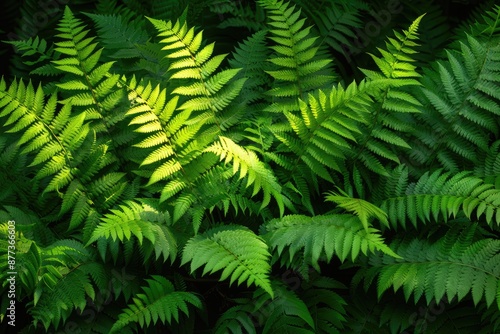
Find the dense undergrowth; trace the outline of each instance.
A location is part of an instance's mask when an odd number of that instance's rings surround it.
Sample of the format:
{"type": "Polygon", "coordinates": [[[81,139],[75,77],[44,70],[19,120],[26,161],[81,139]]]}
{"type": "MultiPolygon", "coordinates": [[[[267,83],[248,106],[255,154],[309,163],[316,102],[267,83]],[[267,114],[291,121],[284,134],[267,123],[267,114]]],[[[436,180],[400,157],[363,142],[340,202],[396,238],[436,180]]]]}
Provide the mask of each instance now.
{"type": "Polygon", "coordinates": [[[17,332],[31,333],[496,333],[500,320],[500,6],[476,6],[464,23],[454,24],[439,5],[416,5],[411,1],[180,1],[109,1],[56,4],[44,26],[27,27],[35,1],[23,3],[14,39],[6,42],[18,52],[10,56],[9,71],[0,81],[0,264],[2,284],[2,325],[8,326],[9,232],[15,220],[17,332]]]}

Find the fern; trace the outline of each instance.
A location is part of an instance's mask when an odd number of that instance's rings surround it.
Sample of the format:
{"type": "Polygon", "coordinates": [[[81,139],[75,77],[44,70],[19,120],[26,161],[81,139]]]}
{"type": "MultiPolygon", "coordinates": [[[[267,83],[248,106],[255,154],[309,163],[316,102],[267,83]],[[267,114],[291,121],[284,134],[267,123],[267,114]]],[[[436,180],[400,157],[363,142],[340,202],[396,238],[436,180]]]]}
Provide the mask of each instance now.
{"type": "MultiPolygon", "coordinates": [[[[170,75],[170,79],[194,79],[191,85],[178,85],[171,93],[190,98],[179,106],[180,110],[193,110],[203,117],[208,124],[215,123],[219,131],[229,126],[224,123],[230,120],[222,118],[221,113],[239,93],[246,78],[242,78],[234,81],[230,80],[240,71],[236,69],[227,69],[214,74],[224,59],[226,55],[219,55],[212,57],[214,43],[202,47],[203,36],[201,32],[195,34],[194,28],[188,28],[187,23],[178,21],[174,24],[170,21],[166,23],[158,20],[150,19],[160,33],[161,43],[165,44],[163,49],[168,51],[167,57],[172,60],[169,71],[174,72],[170,75]]],[[[205,131],[207,136],[215,130],[205,131]]]]}
{"type": "Polygon", "coordinates": [[[411,238],[396,240],[392,246],[403,258],[397,259],[385,256],[370,256],[370,268],[365,268],[356,274],[365,279],[365,285],[370,285],[378,277],[377,289],[379,296],[392,287],[396,291],[401,288],[407,301],[413,293],[415,303],[424,296],[428,305],[432,300],[440,301],[443,297],[450,301],[456,297],[459,301],[469,295],[476,306],[483,299],[489,307],[496,301],[496,307],[500,307],[500,300],[496,292],[498,289],[499,275],[497,263],[500,244],[498,240],[490,238],[482,238],[477,240],[478,229],[476,224],[461,228],[451,228],[446,235],[435,243],[426,240],[411,238]]]}
{"type": "Polygon", "coordinates": [[[258,32],[265,29],[265,11],[260,7],[253,8],[252,4],[244,4],[240,2],[235,2],[228,0],[226,2],[216,1],[210,4],[211,11],[217,14],[222,19],[217,28],[227,29],[228,28],[239,28],[239,27],[247,29],[253,32],[258,32]],[[228,14],[232,15],[229,17],[225,16],[228,14]]]}
{"type": "Polygon", "coordinates": [[[273,281],[273,290],[276,291],[276,296],[272,299],[261,289],[257,290],[252,297],[255,302],[255,308],[254,310],[256,317],[260,318],[260,324],[263,326],[262,333],[290,332],[299,333],[314,333],[315,323],[304,301],[299,298],[296,293],[286,288],[281,282],[273,281]]]}
{"type": "Polygon", "coordinates": [[[475,166],[474,171],[474,175],[481,177],[485,183],[495,184],[496,188],[500,188],[499,184],[500,180],[497,175],[500,175],[500,157],[499,153],[500,145],[500,141],[495,141],[491,146],[489,151],[484,154],[479,163],[475,166]]]}
{"type": "Polygon", "coordinates": [[[47,330],[51,324],[56,328],[75,309],[83,310],[87,302],[86,298],[95,299],[95,293],[94,284],[100,290],[104,289],[107,275],[103,265],[94,261],[92,252],[79,243],[73,240],[61,240],[41,251],[41,264],[38,270],[39,282],[34,292],[33,306],[30,311],[34,319],[35,326],[39,320],[47,330]]]}
{"type": "Polygon", "coordinates": [[[271,250],[277,251],[277,255],[287,263],[291,263],[296,254],[300,252],[307,262],[319,271],[319,260],[330,262],[334,254],[343,262],[349,257],[354,262],[360,253],[366,255],[370,252],[381,251],[389,256],[396,258],[400,257],[391,250],[372,227],[365,230],[361,222],[357,217],[350,215],[329,215],[310,217],[298,215],[290,215],[280,219],[275,219],[266,224],[263,228],[263,238],[269,243],[271,250]]]}
{"type": "Polygon", "coordinates": [[[164,260],[170,257],[171,261],[175,260],[177,252],[177,243],[172,233],[165,224],[165,217],[151,207],[132,202],[126,205],[121,205],[119,210],[111,210],[112,214],[107,215],[101,219],[101,224],[96,228],[87,244],[89,244],[101,238],[124,241],[130,239],[133,234],[139,242],[147,254],[147,249],[154,250],[157,259],[162,255],[164,260]],[[143,245],[143,239],[150,241],[150,246],[143,245]]]}
{"type": "Polygon", "coordinates": [[[359,38],[356,34],[357,29],[363,28],[361,15],[364,13],[362,11],[368,9],[367,5],[362,2],[341,1],[337,3],[330,1],[326,8],[314,8],[309,14],[310,17],[315,17],[317,26],[324,43],[328,44],[332,49],[341,54],[350,62],[352,55],[360,52],[354,42],[359,38]]]}
{"type": "Polygon", "coordinates": [[[339,189],[339,193],[332,192],[326,196],[326,200],[334,202],[340,207],[348,211],[353,213],[358,216],[365,230],[368,231],[369,225],[368,227],[369,222],[367,221],[371,218],[377,218],[381,223],[387,226],[389,225],[386,212],[371,203],[364,200],[363,199],[353,198],[343,191],[339,189]]]}
{"type": "Polygon", "coordinates": [[[346,321],[346,311],[344,307],[347,303],[340,295],[336,293],[333,289],[341,289],[346,288],[340,283],[327,277],[317,276],[312,279],[308,282],[303,284],[304,292],[300,294],[300,295],[311,314],[316,314],[315,323],[316,332],[329,333],[341,333],[345,330],[344,325],[346,321]]]}
{"type": "Polygon", "coordinates": [[[109,333],[115,333],[122,330],[125,326],[130,326],[130,323],[138,323],[141,328],[148,328],[151,324],[155,325],[159,319],[163,323],[171,323],[172,319],[179,322],[179,311],[183,312],[185,315],[189,315],[188,304],[198,308],[202,306],[200,299],[195,295],[189,292],[175,291],[173,284],[165,278],[155,274],[151,279],[147,279],[148,286],[142,287],[144,293],[138,294],[133,298],[134,303],[125,308],[111,329],[109,333]]]}
{"type": "Polygon", "coordinates": [[[322,88],[327,82],[331,82],[334,77],[328,69],[331,60],[319,53],[319,47],[314,44],[317,39],[311,32],[311,27],[304,28],[305,19],[299,19],[301,12],[288,2],[272,0],[263,0],[258,2],[269,12],[270,39],[277,44],[271,47],[275,54],[268,59],[276,66],[276,70],[265,71],[275,79],[275,86],[267,93],[276,100],[267,110],[274,112],[293,111],[298,110],[297,98],[305,98],[306,94],[318,88],[322,88]]]}
{"type": "Polygon", "coordinates": [[[240,99],[244,98],[247,103],[257,101],[255,100],[263,99],[263,94],[266,88],[270,83],[269,77],[262,70],[270,67],[266,65],[266,61],[269,56],[269,51],[265,43],[267,31],[262,30],[257,32],[240,44],[232,54],[233,58],[228,60],[232,68],[240,68],[242,69],[234,78],[247,78],[243,86],[240,99]]]}
{"type": "MultiPolygon", "coordinates": [[[[88,0],[72,2],[72,8],[30,0],[20,5],[7,0],[8,13],[20,8],[21,19],[36,18],[41,6],[49,17],[44,27],[12,21],[4,22],[23,39],[9,42],[19,53],[0,52],[10,59],[9,72],[19,78],[0,78],[0,280],[9,275],[8,222],[16,221],[16,304],[29,315],[18,332],[74,330],[96,333],[170,332],[263,333],[437,333],[445,331],[491,333],[498,332],[499,280],[498,208],[500,204],[499,75],[499,7],[468,5],[461,34],[444,29],[455,22],[443,4],[417,6],[409,1],[395,2],[272,0],[245,2],[220,0],[136,1],[97,1],[95,9],[88,0]],[[360,48],[361,29],[371,29],[376,19],[381,32],[360,48]],[[383,9],[393,13],[404,6],[405,12],[385,22],[383,9]],[[430,320],[436,302],[444,311],[430,320]]],[[[0,305],[4,311],[10,302],[8,284],[3,284],[0,305]]],[[[5,311],[0,313],[0,321],[8,321],[5,311]]]]}
{"type": "Polygon", "coordinates": [[[355,134],[359,132],[359,127],[365,120],[371,100],[370,94],[372,87],[364,81],[359,84],[353,83],[346,88],[340,85],[324,92],[320,90],[316,95],[310,94],[307,100],[299,100],[300,116],[285,112],[289,125],[285,127],[271,126],[274,135],[281,143],[274,152],[265,152],[265,156],[284,168],[282,179],[284,183],[292,181],[294,186],[302,196],[301,202],[312,214],[314,210],[310,202],[310,198],[314,190],[318,191],[318,177],[333,184],[333,171],[342,171],[349,151],[352,150],[355,140],[355,134]]]}
{"type": "MultiPolygon", "coordinates": [[[[129,124],[137,127],[135,131],[144,135],[135,145],[139,150],[146,153],[134,158],[139,163],[140,173],[149,179],[148,187],[160,182],[164,183],[156,190],[161,192],[160,202],[175,198],[174,209],[172,216],[174,223],[184,216],[190,207],[195,206],[195,201],[201,205],[201,210],[207,209],[216,203],[211,203],[205,206],[201,197],[193,193],[183,195],[183,190],[201,187],[205,182],[210,183],[210,179],[207,174],[217,162],[217,157],[213,154],[204,154],[201,150],[211,138],[200,133],[207,120],[202,117],[194,117],[191,109],[186,109],[173,116],[174,111],[178,109],[179,97],[176,96],[167,101],[166,91],[158,86],[153,88],[149,83],[137,82],[134,77],[127,85],[130,92],[128,97],[133,101],[138,101],[127,111],[128,115],[133,116],[129,124]],[[199,141],[196,136],[202,136],[199,141]],[[189,118],[189,123],[185,123],[189,118]]],[[[193,216],[196,221],[193,225],[196,231],[199,227],[200,221],[197,216],[193,216]]]]}
{"type": "Polygon", "coordinates": [[[90,14],[86,14],[94,21],[98,28],[98,33],[100,38],[105,46],[105,50],[109,52],[115,51],[108,56],[112,59],[120,59],[137,58],[141,56],[141,53],[137,46],[139,44],[143,44],[147,41],[148,37],[142,20],[134,19],[133,17],[112,15],[96,14],[90,14]]]}
{"type": "Polygon", "coordinates": [[[48,61],[52,59],[54,51],[53,47],[49,47],[46,40],[42,38],[42,39],[37,36],[36,37],[21,41],[9,41],[7,42],[15,47],[17,51],[22,53],[21,57],[27,57],[33,60],[25,60],[22,62],[28,66],[33,67],[36,65],[39,67],[48,65],[48,61]]]}
{"type": "Polygon", "coordinates": [[[417,67],[420,68],[426,66],[432,61],[445,56],[442,51],[449,44],[452,37],[450,23],[444,15],[442,7],[436,4],[429,3],[423,4],[418,4],[406,3],[405,6],[408,10],[401,13],[413,21],[415,14],[419,16],[425,13],[419,25],[419,44],[416,48],[417,52],[412,57],[416,62],[417,67]]]}
{"type": "MultiPolygon", "coordinates": [[[[98,66],[102,50],[96,50],[98,43],[92,43],[94,37],[87,37],[87,31],[84,30],[85,27],[79,19],[75,18],[72,12],[66,7],[63,18],[58,28],[59,34],[56,36],[63,40],[55,43],[56,46],[55,51],[63,55],[60,59],[53,61],[55,68],[67,75],[65,82],[57,85],[57,87],[64,91],[68,91],[69,95],[63,103],[71,101],[73,105],[81,107],[85,113],[87,120],[103,119],[106,112],[115,108],[120,100],[120,94],[114,90],[118,81],[120,75],[107,75],[113,63],[108,62],[98,66]]],[[[105,123],[94,127],[96,131],[106,131],[105,123]]]]}
{"type": "Polygon", "coordinates": [[[452,175],[448,172],[437,170],[431,174],[426,173],[415,183],[408,184],[408,170],[400,168],[395,174],[394,181],[386,183],[386,196],[380,204],[380,208],[387,213],[390,224],[394,227],[400,225],[405,228],[408,220],[416,227],[422,222],[439,221],[446,221],[451,217],[455,218],[462,214],[471,219],[484,219],[488,225],[499,224],[500,218],[498,211],[500,194],[493,184],[486,183],[480,178],[472,176],[470,172],[463,172],[452,175]]]}
{"type": "Polygon", "coordinates": [[[395,32],[396,38],[390,38],[386,43],[387,51],[379,49],[382,58],[371,55],[381,73],[368,70],[362,70],[365,75],[372,80],[389,79],[390,83],[374,96],[376,104],[372,106],[373,110],[360,131],[362,135],[355,137],[359,144],[352,160],[361,160],[366,168],[378,173],[387,174],[382,165],[387,165],[387,160],[400,164],[398,150],[410,149],[410,145],[406,141],[403,134],[412,130],[406,113],[418,113],[421,104],[407,91],[420,85],[416,79],[420,77],[411,57],[415,52],[418,26],[422,17],[418,17],[411,25],[408,30],[401,33],[395,32]]]}
{"type": "Polygon", "coordinates": [[[225,225],[227,226],[215,227],[190,239],[183,250],[182,260],[182,264],[190,263],[191,272],[195,271],[198,267],[204,266],[203,275],[224,269],[219,280],[226,280],[230,275],[230,285],[237,280],[237,284],[239,285],[246,281],[247,285],[254,284],[267,292],[270,296],[274,295],[269,279],[270,266],[268,262],[269,255],[266,244],[261,239],[248,229],[244,227],[236,225],[225,225]]]}
{"type": "Polygon", "coordinates": [[[89,132],[89,126],[84,124],[85,114],[76,115],[70,118],[71,110],[71,105],[67,104],[61,110],[57,117],[51,119],[55,112],[57,100],[55,94],[45,103],[45,97],[41,87],[36,90],[30,83],[26,87],[23,82],[13,82],[7,91],[6,82],[2,79],[0,86],[2,90],[0,94],[2,111],[0,117],[8,117],[4,124],[10,126],[9,132],[18,132],[30,127],[17,141],[17,145],[24,146],[23,150],[25,154],[38,150],[31,164],[36,165],[44,163],[43,167],[37,171],[36,178],[52,177],[44,192],[56,191],[68,185],[73,177],[73,173],[66,161],[70,159],[71,153],[80,148],[89,132]],[[51,124],[46,124],[43,120],[48,120],[51,124]]]}
{"type": "Polygon", "coordinates": [[[498,103],[498,78],[493,74],[498,66],[498,46],[486,46],[470,35],[460,45],[460,50],[448,50],[447,55],[447,61],[437,64],[435,73],[428,73],[422,80],[424,84],[422,91],[425,110],[417,120],[427,125],[414,130],[420,142],[412,155],[415,160],[421,163],[431,160],[424,155],[432,154],[433,160],[451,171],[472,167],[472,163],[478,160],[478,155],[487,151],[492,137],[496,139],[498,135],[498,117],[500,110],[498,103]]]}
{"type": "Polygon", "coordinates": [[[264,195],[261,208],[267,206],[270,201],[270,197],[273,196],[279,207],[281,216],[284,212],[284,205],[281,193],[281,188],[273,176],[271,171],[267,169],[265,165],[259,161],[257,156],[254,152],[246,150],[227,138],[220,136],[219,141],[204,151],[216,153],[225,163],[232,162],[234,175],[239,171],[239,179],[243,178],[247,176],[247,187],[253,184],[253,189],[252,196],[256,194],[262,188],[264,195]]]}
{"type": "Polygon", "coordinates": [[[226,311],[219,318],[215,326],[215,334],[232,333],[243,333],[243,329],[248,333],[257,333],[254,322],[252,318],[252,313],[253,309],[250,303],[251,299],[249,298],[241,300],[245,303],[232,307],[226,311]]]}

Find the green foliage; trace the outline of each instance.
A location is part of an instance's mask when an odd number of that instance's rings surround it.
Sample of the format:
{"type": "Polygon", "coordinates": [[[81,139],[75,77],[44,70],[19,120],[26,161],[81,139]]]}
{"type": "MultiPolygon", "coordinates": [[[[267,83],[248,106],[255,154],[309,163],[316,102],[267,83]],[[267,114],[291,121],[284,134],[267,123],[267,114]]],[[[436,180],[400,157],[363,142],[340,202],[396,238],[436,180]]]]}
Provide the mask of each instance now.
{"type": "Polygon", "coordinates": [[[270,266],[268,262],[270,255],[264,242],[250,230],[244,227],[236,225],[228,225],[220,227],[216,227],[209,230],[202,234],[196,235],[187,242],[183,252],[182,265],[191,261],[191,272],[204,265],[203,275],[224,269],[221,275],[221,280],[225,280],[230,276],[230,284],[237,280],[238,285],[246,281],[248,285],[253,283],[268,293],[273,297],[273,291],[270,284],[268,274],[269,276],[270,266]]]}
{"type": "Polygon", "coordinates": [[[129,305],[119,316],[118,320],[110,330],[111,334],[119,331],[128,324],[132,322],[137,322],[142,327],[148,327],[155,324],[159,320],[163,323],[171,323],[172,319],[178,322],[180,318],[179,311],[182,311],[185,315],[189,315],[188,304],[201,308],[201,301],[197,296],[189,292],[175,291],[173,284],[164,277],[154,275],[151,279],[147,279],[148,287],[142,287],[144,294],[138,294],[133,298],[134,303],[129,305]]]}
{"type": "MultiPolygon", "coordinates": [[[[16,303],[28,313],[18,327],[21,333],[58,332],[75,324],[82,333],[366,333],[441,333],[449,329],[461,333],[498,333],[500,301],[499,245],[500,203],[500,87],[500,6],[477,7],[459,33],[448,29],[453,23],[439,4],[420,7],[402,0],[405,12],[381,22],[387,3],[356,1],[261,0],[254,2],[217,0],[147,1],[98,1],[94,9],[84,0],[57,9],[38,33],[7,42],[19,52],[11,56],[11,74],[0,78],[0,263],[2,326],[9,321],[4,310],[10,302],[8,278],[16,271],[16,303]],[[360,37],[377,21],[380,34],[360,46],[360,37]]],[[[21,19],[37,9],[35,0],[20,4],[21,19]]]]}
{"type": "Polygon", "coordinates": [[[408,184],[408,169],[400,169],[394,172],[393,180],[386,183],[386,192],[387,196],[381,203],[381,209],[387,213],[390,223],[396,228],[398,224],[404,226],[409,220],[416,228],[419,224],[432,221],[436,222],[442,220],[447,221],[450,217],[455,218],[463,214],[470,219],[484,219],[488,225],[498,225],[500,221],[498,206],[500,202],[500,192],[493,184],[486,183],[480,178],[472,176],[469,171],[453,174],[437,170],[431,174],[425,173],[417,182],[408,184]]]}
{"type": "Polygon", "coordinates": [[[292,264],[297,252],[303,250],[301,257],[319,271],[319,258],[325,258],[327,262],[331,261],[334,254],[342,261],[350,257],[354,262],[360,253],[366,255],[370,252],[381,251],[389,256],[400,257],[385,245],[377,230],[370,228],[365,229],[358,217],[350,215],[329,215],[312,217],[293,215],[278,219],[270,222],[263,227],[264,231],[263,237],[267,240],[271,248],[277,250],[277,255],[281,257],[286,248],[289,260],[283,255],[282,260],[292,264]]]}
{"type": "Polygon", "coordinates": [[[278,100],[268,109],[274,112],[293,111],[297,110],[297,97],[304,98],[307,93],[317,88],[323,87],[327,82],[331,82],[333,77],[324,72],[331,60],[318,53],[319,49],[315,44],[318,37],[311,34],[311,27],[304,27],[305,19],[300,19],[301,10],[297,10],[287,2],[272,0],[263,0],[258,2],[269,12],[270,39],[277,45],[270,46],[274,53],[268,60],[276,66],[275,70],[265,71],[274,78],[274,87],[267,93],[278,100]]]}
{"type": "Polygon", "coordinates": [[[432,300],[441,301],[443,297],[450,301],[456,297],[459,301],[469,294],[475,306],[484,300],[489,308],[494,301],[500,308],[500,299],[497,293],[499,286],[499,277],[498,262],[500,247],[498,240],[490,238],[483,238],[477,240],[477,225],[472,225],[465,228],[452,228],[438,241],[432,244],[427,240],[412,238],[404,238],[394,241],[392,247],[404,258],[400,259],[392,259],[386,256],[374,256],[370,258],[370,268],[359,272],[365,279],[365,284],[371,284],[378,276],[377,289],[379,296],[391,287],[396,291],[402,288],[406,301],[413,294],[415,302],[424,296],[428,305],[432,300]]]}

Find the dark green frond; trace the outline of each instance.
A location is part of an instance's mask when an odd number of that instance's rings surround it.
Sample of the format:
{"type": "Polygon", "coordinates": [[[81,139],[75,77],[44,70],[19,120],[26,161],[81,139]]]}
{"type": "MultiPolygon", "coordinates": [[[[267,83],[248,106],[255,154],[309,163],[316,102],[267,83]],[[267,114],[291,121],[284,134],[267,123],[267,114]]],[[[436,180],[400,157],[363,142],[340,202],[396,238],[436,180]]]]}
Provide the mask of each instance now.
{"type": "Polygon", "coordinates": [[[349,258],[353,261],[362,253],[366,255],[370,252],[381,251],[389,256],[396,258],[400,257],[386,245],[376,229],[372,228],[365,229],[357,216],[346,215],[329,215],[310,217],[298,215],[286,216],[280,219],[275,219],[263,226],[263,237],[270,246],[271,250],[276,251],[278,256],[283,257],[286,263],[291,263],[295,256],[304,257],[308,263],[319,271],[319,260],[330,262],[335,254],[342,262],[349,258]]]}
{"type": "Polygon", "coordinates": [[[434,72],[428,71],[422,79],[423,84],[421,100],[423,105],[421,116],[416,117],[416,122],[421,122],[426,125],[416,128],[415,133],[419,140],[412,157],[419,162],[431,161],[440,164],[447,169],[453,171],[473,168],[474,162],[478,160],[478,156],[487,152],[492,138],[496,140],[499,136],[500,94],[500,81],[496,75],[499,64],[500,48],[496,45],[488,45],[469,35],[466,40],[461,41],[459,50],[447,50],[447,60],[436,64],[434,72]],[[429,159],[429,154],[434,161],[429,159]]]}
{"type": "Polygon", "coordinates": [[[412,118],[407,115],[419,112],[420,103],[410,92],[421,84],[416,80],[421,76],[417,72],[412,57],[415,52],[418,26],[422,17],[418,17],[410,26],[408,30],[401,32],[394,32],[396,38],[389,38],[385,45],[388,50],[378,49],[382,57],[371,55],[380,72],[376,72],[368,70],[362,70],[367,77],[374,81],[388,79],[389,84],[385,87],[381,85],[380,91],[374,94],[374,104],[370,106],[370,115],[366,118],[365,125],[360,127],[360,135],[356,136],[358,146],[351,158],[361,161],[366,168],[382,174],[387,174],[387,169],[382,167],[393,163],[400,164],[399,152],[411,148],[406,139],[405,133],[412,131],[413,127],[411,126],[412,118]]]}
{"type": "Polygon", "coordinates": [[[162,255],[164,262],[169,258],[174,261],[177,254],[177,242],[172,232],[168,226],[169,221],[165,221],[166,217],[151,206],[142,205],[132,202],[120,206],[120,210],[111,210],[111,213],[106,215],[101,219],[101,223],[95,229],[90,239],[87,244],[93,243],[100,238],[110,239],[114,241],[118,239],[123,242],[130,239],[132,235],[137,238],[139,245],[145,249],[154,249],[156,260],[162,255]],[[149,241],[150,245],[143,245],[144,240],[149,241]]]}
{"type": "Polygon", "coordinates": [[[371,285],[377,279],[377,288],[379,296],[392,287],[395,291],[402,289],[407,301],[413,293],[415,302],[424,297],[428,305],[433,299],[439,301],[445,298],[449,301],[456,297],[460,300],[467,296],[471,296],[475,306],[484,299],[488,306],[496,302],[495,308],[500,307],[500,299],[497,292],[499,288],[500,276],[498,261],[500,254],[500,241],[492,238],[476,239],[477,225],[470,225],[469,227],[461,229],[454,227],[449,230],[445,237],[432,244],[428,239],[407,238],[396,241],[391,246],[403,258],[397,259],[387,256],[371,255],[369,265],[359,272],[360,276],[365,278],[366,285],[371,285]]]}
{"type": "Polygon", "coordinates": [[[405,227],[408,220],[416,227],[422,222],[446,220],[462,215],[472,220],[484,220],[488,225],[497,226],[500,222],[500,190],[490,183],[486,183],[480,178],[472,176],[470,172],[464,172],[453,174],[439,170],[432,173],[426,173],[416,182],[407,185],[408,173],[407,169],[402,169],[400,175],[385,184],[386,194],[379,207],[387,213],[389,221],[394,228],[400,225],[405,227]]]}

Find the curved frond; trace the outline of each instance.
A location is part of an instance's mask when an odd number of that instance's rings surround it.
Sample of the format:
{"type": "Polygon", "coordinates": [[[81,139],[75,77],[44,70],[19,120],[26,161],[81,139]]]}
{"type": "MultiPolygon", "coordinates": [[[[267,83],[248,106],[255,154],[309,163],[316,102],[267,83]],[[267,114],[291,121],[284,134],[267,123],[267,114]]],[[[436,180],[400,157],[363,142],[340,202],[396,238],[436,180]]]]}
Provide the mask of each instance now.
{"type": "Polygon", "coordinates": [[[247,282],[247,286],[254,284],[258,287],[262,288],[270,297],[274,295],[269,278],[270,267],[269,260],[270,255],[264,241],[250,230],[242,226],[234,225],[224,225],[226,226],[216,227],[195,236],[188,241],[183,251],[182,260],[182,264],[190,263],[190,268],[192,272],[204,265],[203,274],[212,273],[223,269],[220,280],[225,280],[230,277],[230,284],[236,281],[238,285],[247,282]]]}
{"type": "Polygon", "coordinates": [[[172,232],[166,225],[165,216],[152,207],[128,201],[127,205],[120,205],[120,210],[109,210],[112,212],[101,218],[101,223],[95,228],[87,244],[91,244],[101,238],[124,241],[128,240],[134,235],[142,246],[144,239],[148,240],[154,249],[157,260],[162,254],[164,261],[170,257],[172,263],[175,259],[177,254],[177,242],[172,232]]]}
{"type": "Polygon", "coordinates": [[[496,307],[500,308],[500,299],[497,292],[500,286],[500,270],[498,264],[500,257],[500,240],[489,238],[476,239],[477,225],[472,225],[462,229],[453,227],[449,230],[445,237],[432,244],[428,239],[408,238],[396,241],[392,246],[403,258],[397,259],[386,256],[370,255],[370,265],[359,272],[360,277],[364,277],[367,285],[371,284],[378,276],[377,289],[379,296],[392,287],[395,291],[402,289],[407,301],[413,293],[415,303],[424,296],[428,305],[432,300],[440,301],[445,297],[449,302],[454,298],[461,300],[467,295],[471,296],[475,306],[484,299],[488,306],[496,302],[496,307]]]}
{"type": "Polygon", "coordinates": [[[419,139],[412,154],[415,160],[427,166],[438,163],[447,169],[455,172],[461,170],[473,168],[480,155],[484,154],[488,151],[491,140],[498,140],[500,107],[500,80],[497,74],[497,69],[500,65],[500,47],[496,44],[488,44],[475,37],[469,36],[460,42],[457,50],[447,50],[447,60],[435,64],[434,71],[428,71],[422,79],[423,85],[420,99],[423,105],[422,113],[415,118],[424,125],[415,129],[415,135],[419,139]]]}
{"type": "Polygon", "coordinates": [[[205,151],[214,153],[227,163],[231,162],[233,166],[233,175],[239,172],[239,179],[246,177],[247,181],[246,187],[253,185],[252,197],[262,189],[264,197],[261,208],[265,207],[269,204],[271,195],[276,201],[280,210],[280,215],[284,214],[284,205],[281,192],[281,187],[272,173],[263,162],[260,161],[255,153],[236,144],[231,139],[220,136],[219,141],[206,149],[205,151]]]}
{"type": "Polygon", "coordinates": [[[381,251],[389,256],[400,258],[383,241],[377,230],[373,228],[365,229],[357,216],[345,215],[320,215],[313,217],[298,215],[291,215],[278,219],[273,220],[263,226],[263,237],[274,251],[287,263],[291,263],[295,256],[303,256],[315,269],[319,270],[319,261],[324,260],[329,263],[334,255],[344,262],[349,256],[353,262],[359,256],[360,252],[365,255],[371,252],[381,251]]]}
{"type": "Polygon", "coordinates": [[[380,208],[386,212],[390,223],[394,228],[398,225],[405,227],[408,220],[417,228],[419,222],[438,221],[442,218],[445,222],[451,217],[456,217],[463,214],[470,219],[484,219],[488,225],[500,224],[500,190],[495,188],[494,184],[486,183],[480,178],[472,176],[470,172],[464,172],[453,174],[439,170],[432,173],[426,173],[415,183],[407,184],[408,174],[408,169],[401,169],[397,181],[386,182],[386,191],[387,197],[382,200],[380,208]]]}
{"type": "Polygon", "coordinates": [[[170,323],[174,320],[179,321],[181,312],[189,317],[189,306],[191,305],[197,308],[202,308],[201,300],[193,293],[181,291],[176,291],[172,283],[164,277],[157,275],[153,275],[151,279],[146,280],[148,285],[142,287],[143,293],[137,294],[133,299],[133,303],[123,310],[118,319],[110,330],[110,333],[115,333],[120,331],[131,323],[138,323],[141,328],[146,328],[157,323],[159,319],[163,324],[170,323]]]}

